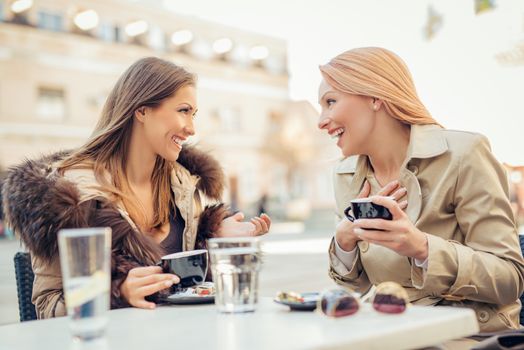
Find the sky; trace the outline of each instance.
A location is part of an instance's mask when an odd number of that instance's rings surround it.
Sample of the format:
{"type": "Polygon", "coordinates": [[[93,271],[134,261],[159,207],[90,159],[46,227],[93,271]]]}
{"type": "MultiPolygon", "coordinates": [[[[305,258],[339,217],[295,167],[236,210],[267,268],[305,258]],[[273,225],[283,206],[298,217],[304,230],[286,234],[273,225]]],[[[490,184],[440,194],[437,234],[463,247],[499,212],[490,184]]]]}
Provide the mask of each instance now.
{"type": "Polygon", "coordinates": [[[524,61],[518,66],[502,66],[495,58],[495,54],[510,50],[519,44],[524,45],[524,0],[496,0],[496,9],[475,15],[473,0],[301,0],[266,0],[262,1],[244,0],[199,1],[159,0],[167,8],[179,13],[258,33],[285,39],[288,44],[288,62],[290,74],[290,97],[295,100],[308,100],[317,108],[317,91],[320,80],[318,66],[345,50],[362,46],[382,46],[399,54],[411,69],[420,97],[434,117],[447,128],[481,132],[490,138],[494,152],[501,161],[516,165],[524,165],[524,148],[520,139],[524,133],[524,113],[522,105],[524,94],[524,61]],[[429,5],[443,19],[440,29],[431,40],[425,40],[422,30],[427,23],[429,5]]]}

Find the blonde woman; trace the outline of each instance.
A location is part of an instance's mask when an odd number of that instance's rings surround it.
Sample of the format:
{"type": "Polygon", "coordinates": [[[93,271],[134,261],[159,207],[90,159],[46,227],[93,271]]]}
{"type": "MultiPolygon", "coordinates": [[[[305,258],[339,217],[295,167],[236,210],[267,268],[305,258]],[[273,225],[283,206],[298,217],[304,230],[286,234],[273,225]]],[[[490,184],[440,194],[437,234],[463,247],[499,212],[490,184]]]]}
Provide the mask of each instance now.
{"type": "Polygon", "coordinates": [[[475,133],[443,129],[431,116],[418,97],[408,68],[397,55],[383,48],[359,48],[342,53],[320,68],[323,79],[319,89],[319,100],[322,110],[318,127],[335,138],[344,158],[336,166],[334,177],[336,204],[340,221],[330,248],[330,276],[337,282],[363,293],[382,281],[396,281],[407,290],[411,302],[422,305],[453,305],[469,307],[476,311],[481,331],[496,331],[519,328],[520,296],[523,290],[524,261],[519,246],[517,232],[508,196],[508,184],[504,170],[492,154],[487,138],[475,133]],[[373,196],[373,202],[387,207],[393,215],[393,220],[363,219],[352,222],[344,218],[343,212],[353,198],[373,196]]]}
{"type": "Polygon", "coordinates": [[[110,93],[97,126],[86,144],[72,152],[64,152],[33,161],[28,161],[10,170],[3,191],[5,213],[10,226],[19,234],[31,253],[35,277],[32,299],[36,307],[38,318],[47,318],[66,314],[63,295],[57,245],[57,232],[62,228],[108,226],[112,228],[112,279],[111,302],[113,308],[128,306],[153,309],[159,292],[179,282],[178,276],[163,273],[159,267],[154,266],[163,254],[205,247],[206,239],[213,236],[258,235],[268,232],[270,220],[266,214],[244,223],[241,212],[232,216],[220,201],[224,185],[224,176],[218,163],[211,157],[194,148],[185,146],[186,139],[195,133],[193,122],[198,109],[195,90],[196,77],[174,63],[151,57],[138,60],[122,75],[110,93]]]}

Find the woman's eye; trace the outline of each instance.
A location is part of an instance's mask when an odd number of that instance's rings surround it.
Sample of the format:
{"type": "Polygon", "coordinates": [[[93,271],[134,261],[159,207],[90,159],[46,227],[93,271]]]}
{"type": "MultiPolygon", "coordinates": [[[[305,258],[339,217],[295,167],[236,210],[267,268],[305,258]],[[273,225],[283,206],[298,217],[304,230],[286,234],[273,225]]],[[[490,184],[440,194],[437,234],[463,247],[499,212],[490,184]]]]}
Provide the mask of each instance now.
{"type": "Polygon", "coordinates": [[[334,103],[337,102],[333,99],[327,99],[327,100],[326,102],[328,106],[330,106],[334,103]]]}
{"type": "Polygon", "coordinates": [[[184,109],[180,109],[179,112],[182,113],[186,114],[189,113],[189,109],[187,108],[182,108],[184,109]]]}

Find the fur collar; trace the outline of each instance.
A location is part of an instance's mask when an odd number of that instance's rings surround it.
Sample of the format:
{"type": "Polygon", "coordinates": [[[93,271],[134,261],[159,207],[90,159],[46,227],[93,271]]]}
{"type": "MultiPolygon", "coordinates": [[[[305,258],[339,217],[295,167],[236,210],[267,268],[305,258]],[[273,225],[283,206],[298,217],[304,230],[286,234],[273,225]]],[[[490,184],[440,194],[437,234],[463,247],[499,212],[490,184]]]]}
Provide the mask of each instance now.
{"type": "Polygon", "coordinates": [[[194,146],[187,147],[184,147],[179,156],[177,162],[187,169],[191,174],[200,177],[200,180],[196,187],[208,197],[216,200],[220,200],[223,192],[224,191],[225,177],[224,173],[218,161],[208,154],[199,150],[194,146]]]}
{"type": "MultiPolygon", "coordinates": [[[[100,205],[92,201],[80,202],[80,193],[77,187],[71,182],[62,177],[52,173],[51,164],[67,156],[69,152],[60,152],[34,160],[27,160],[9,169],[2,190],[4,211],[7,224],[18,234],[31,252],[46,261],[50,261],[57,255],[57,233],[61,228],[84,227],[90,226],[101,218],[92,218],[94,211],[93,205],[100,205]]],[[[185,168],[192,174],[200,178],[197,188],[210,198],[220,200],[224,187],[224,175],[218,161],[194,147],[186,147],[182,151],[177,162],[185,168]]],[[[103,206],[111,206],[107,202],[103,206]]],[[[113,246],[116,237],[113,237],[113,246]]]]}

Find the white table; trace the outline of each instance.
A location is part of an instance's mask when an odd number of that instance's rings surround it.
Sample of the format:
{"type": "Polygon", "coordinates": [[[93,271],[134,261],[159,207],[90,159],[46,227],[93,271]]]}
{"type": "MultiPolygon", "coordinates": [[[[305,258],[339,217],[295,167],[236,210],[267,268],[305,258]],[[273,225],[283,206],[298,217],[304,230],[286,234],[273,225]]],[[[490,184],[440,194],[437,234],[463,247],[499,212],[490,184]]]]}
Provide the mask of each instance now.
{"type": "MultiPolygon", "coordinates": [[[[403,349],[430,346],[452,339],[467,336],[478,332],[478,326],[474,311],[469,309],[412,306],[405,313],[398,315],[379,314],[368,306],[360,310],[357,314],[343,318],[331,319],[314,312],[290,312],[287,307],[276,304],[269,298],[264,298],[260,301],[257,312],[244,314],[218,314],[214,305],[182,305],[159,307],[155,310],[144,310],[133,308],[110,311],[106,347],[111,350],[120,349],[130,350],[179,349],[225,349],[229,350],[260,349],[403,349]]],[[[67,318],[28,322],[0,327],[0,349],[39,349],[71,349],[72,342],[69,331],[67,318]]]]}

